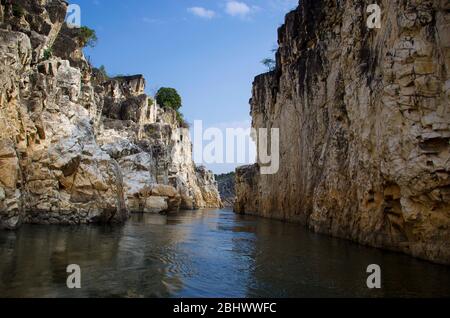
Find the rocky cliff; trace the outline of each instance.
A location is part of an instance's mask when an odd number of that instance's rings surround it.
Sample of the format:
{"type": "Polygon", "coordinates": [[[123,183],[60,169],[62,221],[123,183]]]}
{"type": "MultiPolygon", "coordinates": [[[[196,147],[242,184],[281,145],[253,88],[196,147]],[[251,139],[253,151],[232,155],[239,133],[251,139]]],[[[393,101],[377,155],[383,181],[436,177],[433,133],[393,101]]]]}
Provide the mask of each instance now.
{"type": "Polygon", "coordinates": [[[98,77],[84,57],[77,29],[70,29],[64,23],[68,3],[58,0],[2,0],[0,6],[0,227],[14,229],[23,223],[60,224],[75,224],[97,222],[122,222],[127,219],[129,212],[162,212],[171,210],[221,206],[221,202],[213,174],[205,169],[194,165],[191,154],[192,146],[186,129],[181,129],[174,111],[159,107],[144,93],[145,79],[140,75],[103,80],[98,77]]]}
{"type": "Polygon", "coordinates": [[[232,172],[231,173],[216,175],[215,178],[218,184],[218,189],[224,206],[229,207],[233,207],[235,202],[235,174],[236,173],[232,172]]]}
{"type": "Polygon", "coordinates": [[[285,24],[279,29],[279,47],[274,71],[257,77],[254,83],[251,111],[254,128],[280,128],[280,171],[273,175],[260,175],[258,166],[244,167],[237,170],[236,182],[237,200],[235,208],[238,213],[251,213],[269,217],[300,222],[315,231],[377,247],[399,251],[436,262],[450,264],[450,2],[446,0],[387,0],[377,1],[382,10],[381,29],[368,29],[366,22],[368,18],[367,6],[375,1],[347,0],[303,0],[297,8],[286,16],[285,24]]]}

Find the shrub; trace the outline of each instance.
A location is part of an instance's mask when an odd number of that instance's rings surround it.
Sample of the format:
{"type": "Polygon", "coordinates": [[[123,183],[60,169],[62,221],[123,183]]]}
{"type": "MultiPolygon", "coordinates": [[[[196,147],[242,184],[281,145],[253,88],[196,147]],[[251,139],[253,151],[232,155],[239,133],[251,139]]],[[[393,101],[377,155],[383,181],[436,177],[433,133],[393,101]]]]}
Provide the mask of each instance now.
{"type": "Polygon", "coordinates": [[[50,60],[48,59],[52,58],[53,54],[52,48],[48,48],[44,50],[43,57],[44,60],[50,60]]]}
{"type": "Polygon", "coordinates": [[[219,174],[215,174],[215,178],[217,182],[222,181],[229,179],[234,179],[235,177],[235,172],[228,172],[230,173],[219,174]]]}
{"type": "Polygon", "coordinates": [[[85,26],[79,28],[79,36],[81,43],[82,47],[95,47],[98,41],[98,39],[95,31],[85,26]]]}
{"type": "Polygon", "coordinates": [[[131,76],[130,74],[120,73],[117,74],[112,77],[115,78],[122,78],[126,77],[131,76]]]}
{"type": "Polygon", "coordinates": [[[93,68],[93,74],[97,81],[100,82],[104,82],[110,79],[110,78],[104,65],[102,65],[98,68],[93,68]]]}
{"type": "Polygon", "coordinates": [[[98,72],[102,75],[107,78],[109,77],[107,73],[106,69],[104,65],[102,65],[98,68],[98,72]]]}
{"type": "Polygon", "coordinates": [[[176,111],[177,121],[178,123],[181,128],[190,128],[190,127],[189,123],[186,122],[184,118],[184,115],[180,112],[178,110],[176,111]]]}
{"type": "Polygon", "coordinates": [[[155,97],[158,105],[164,108],[168,108],[172,109],[176,111],[176,118],[178,123],[180,127],[185,128],[189,128],[189,124],[185,120],[183,114],[179,110],[182,105],[182,100],[176,89],[172,88],[167,88],[163,87],[158,90],[155,97]]]}
{"type": "Polygon", "coordinates": [[[156,100],[158,104],[162,107],[169,108],[171,108],[175,110],[179,110],[181,108],[182,104],[182,100],[180,96],[177,91],[173,88],[164,88],[164,87],[159,89],[156,95],[156,100]]]}
{"type": "Polygon", "coordinates": [[[268,68],[269,71],[273,71],[275,69],[276,65],[276,63],[274,59],[270,58],[266,58],[262,60],[261,63],[268,68]]]}
{"type": "Polygon", "coordinates": [[[17,4],[13,4],[12,8],[12,12],[15,17],[20,18],[24,16],[25,15],[25,11],[23,7],[21,5],[17,4]]]}

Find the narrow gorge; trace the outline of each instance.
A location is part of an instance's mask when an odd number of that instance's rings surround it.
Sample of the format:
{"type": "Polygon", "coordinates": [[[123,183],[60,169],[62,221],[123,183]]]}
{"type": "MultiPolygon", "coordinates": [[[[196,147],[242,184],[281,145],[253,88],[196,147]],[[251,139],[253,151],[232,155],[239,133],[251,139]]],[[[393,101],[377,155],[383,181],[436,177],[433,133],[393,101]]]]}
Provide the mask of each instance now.
{"type": "MultiPolygon", "coordinates": [[[[313,298],[312,309],[317,311],[319,298],[415,298],[450,297],[450,21],[450,0],[220,0],[216,1],[0,0],[0,298],[170,298],[140,303],[148,309],[179,313],[203,308],[199,315],[257,310],[301,308],[305,305],[294,298],[313,298]]],[[[343,308],[347,315],[349,302],[338,302],[319,308],[343,308]]],[[[364,303],[363,311],[380,307],[364,303]]],[[[402,302],[402,311],[413,306],[402,302]]]]}
{"type": "Polygon", "coordinates": [[[278,33],[279,48],[276,54],[276,68],[272,71],[255,78],[251,103],[251,112],[254,128],[280,128],[280,171],[275,175],[262,175],[258,165],[237,168],[235,210],[239,213],[256,215],[301,223],[316,232],[350,240],[367,245],[406,253],[416,257],[443,264],[450,264],[450,2],[446,0],[389,0],[377,1],[382,13],[381,28],[367,28],[369,1],[351,0],[301,0],[298,8],[288,14],[278,33]]]}
{"type": "Polygon", "coordinates": [[[47,224],[121,223],[128,219],[130,212],[145,212],[154,213],[222,206],[213,173],[202,167],[197,167],[192,160],[192,147],[188,130],[180,123],[174,110],[158,106],[154,100],[145,94],[146,82],[142,75],[105,78],[84,58],[82,41],[77,29],[71,28],[64,22],[68,4],[64,1],[1,0],[0,9],[0,228],[15,229],[24,223],[47,224]]]}

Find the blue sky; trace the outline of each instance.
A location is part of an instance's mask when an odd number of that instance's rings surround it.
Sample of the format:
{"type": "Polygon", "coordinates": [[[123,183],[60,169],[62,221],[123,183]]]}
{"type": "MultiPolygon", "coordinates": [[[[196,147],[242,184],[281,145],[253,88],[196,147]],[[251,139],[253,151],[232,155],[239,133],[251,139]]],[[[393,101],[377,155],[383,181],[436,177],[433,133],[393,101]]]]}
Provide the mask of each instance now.
{"type": "MultiPolygon", "coordinates": [[[[248,100],[251,96],[252,82],[255,76],[266,71],[260,61],[264,58],[273,56],[272,50],[277,44],[277,28],[282,24],[285,14],[297,4],[297,0],[128,0],[75,0],[69,2],[81,6],[81,23],[96,30],[99,40],[96,47],[85,52],[95,66],[105,65],[109,75],[124,74],[143,74],[147,80],[147,92],[152,96],[159,87],[175,87],[183,98],[183,112],[188,122],[201,119],[204,123],[204,127],[241,127],[248,126],[250,121],[248,100]]],[[[232,171],[235,165],[225,164],[206,165],[217,173],[232,171]]]]}

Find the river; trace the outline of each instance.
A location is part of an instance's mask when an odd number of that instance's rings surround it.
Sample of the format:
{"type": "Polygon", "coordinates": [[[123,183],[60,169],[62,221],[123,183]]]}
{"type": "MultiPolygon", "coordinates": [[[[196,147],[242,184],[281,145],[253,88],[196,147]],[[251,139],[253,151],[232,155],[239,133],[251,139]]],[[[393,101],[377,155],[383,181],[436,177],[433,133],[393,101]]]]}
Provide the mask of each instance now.
{"type": "Polygon", "coordinates": [[[450,296],[450,268],[426,262],[404,255],[362,246],[343,240],[335,239],[311,233],[302,226],[249,216],[236,215],[232,211],[224,209],[174,213],[167,216],[147,214],[135,215],[123,226],[50,226],[26,225],[16,232],[0,231],[0,297],[431,297],[450,296]],[[382,288],[375,290],[368,289],[366,283],[367,275],[366,270],[369,264],[378,264],[382,271],[382,288]],[[78,264],[81,269],[81,289],[67,289],[66,284],[68,264],[78,264]]]}

